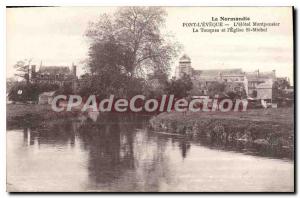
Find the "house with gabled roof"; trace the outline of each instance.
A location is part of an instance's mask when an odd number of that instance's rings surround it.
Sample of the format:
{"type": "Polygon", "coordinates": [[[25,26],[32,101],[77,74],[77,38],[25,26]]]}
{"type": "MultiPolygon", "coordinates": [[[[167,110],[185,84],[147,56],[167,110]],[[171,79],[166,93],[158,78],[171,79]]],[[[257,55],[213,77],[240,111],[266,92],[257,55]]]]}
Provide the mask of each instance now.
{"type": "Polygon", "coordinates": [[[68,83],[72,83],[77,80],[76,71],[76,66],[72,64],[72,69],[71,69],[67,66],[44,66],[40,65],[39,70],[36,70],[36,66],[32,64],[31,69],[30,81],[34,83],[41,83],[56,84],[60,86],[61,86],[68,83]]]}

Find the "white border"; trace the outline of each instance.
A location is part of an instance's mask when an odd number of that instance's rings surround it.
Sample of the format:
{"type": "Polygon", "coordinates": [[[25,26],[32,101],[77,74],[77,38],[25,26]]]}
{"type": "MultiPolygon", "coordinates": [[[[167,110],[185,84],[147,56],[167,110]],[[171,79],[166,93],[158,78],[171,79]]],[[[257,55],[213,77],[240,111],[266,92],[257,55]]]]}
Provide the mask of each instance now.
{"type": "MultiPolygon", "coordinates": [[[[79,0],[75,1],[61,0],[6,0],[0,2],[0,29],[1,27],[0,34],[1,39],[0,46],[1,67],[0,74],[0,88],[1,100],[0,107],[3,109],[1,114],[0,128],[1,126],[0,135],[0,197],[16,196],[6,193],[6,174],[5,176],[6,168],[6,151],[5,147],[6,131],[6,94],[6,68],[5,60],[6,36],[6,14],[5,12],[6,6],[122,6],[126,5],[137,6],[149,6],[147,5],[156,6],[295,6],[295,9],[298,9],[298,16],[299,16],[300,2],[299,0],[287,0],[283,1],[275,0],[244,1],[238,0],[207,0],[203,1],[195,0],[187,0],[183,1],[179,0],[152,0],[148,1],[142,0],[133,0],[129,1],[121,0],[109,0],[102,2],[95,0],[79,0]]],[[[299,17],[296,20],[296,26],[299,27],[299,17]]],[[[66,195],[51,194],[55,196],[61,197],[66,195]]],[[[158,197],[166,196],[164,195],[152,194],[158,197]]],[[[79,194],[78,196],[82,197],[89,194],[79,194]]],[[[264,195],[253,194],[259,197],[263,197],[264,195]]],[[[299,57],[299,48],[296,55],[294,56],[299,57]]],[[[298,37],[296,45],[299,46],[299,39],[298,37]]],[[[287,198],[290,195],[279,195],[287,198]]],[[[299,152],[297,152],[297,159],[299,159],[299,152]]],[[[299,93],[299,88],[297,85],[297,93],[299,93]]],[[[43,196],[42,194],[38,194],[37,197],[43,196]]],[[[299,69],[297,69],[297,77],[299,73],[299,69]]],[[[102,194],[101,196],[112,196],[102,194]]],[[[299,134],[298,131],[296,131],[298,138],[299,134]]],[[[295,188],[299,190],[299,185],[295,188]]],[[[140,196],[149,196],[147,195],[137,195],[140,196]]],[[[17,196],[26,196],[25,194],[17,196]]],[[[70,194],[66,196],[74,196],[70,194]]],[[[208,195],[200,195],[204,197],[208,195]]],[[[173,196],[172,194],[167,196],[173,196]]],[[[297,120],[299,119],[299,114],[297,120]]]]}

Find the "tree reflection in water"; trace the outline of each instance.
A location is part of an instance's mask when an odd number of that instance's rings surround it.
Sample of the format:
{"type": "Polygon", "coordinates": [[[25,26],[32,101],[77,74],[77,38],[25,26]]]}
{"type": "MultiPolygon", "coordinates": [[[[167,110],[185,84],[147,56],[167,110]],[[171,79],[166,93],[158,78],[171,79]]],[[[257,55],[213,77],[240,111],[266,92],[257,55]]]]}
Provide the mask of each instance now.
{"type": "MultiPolygon", "coordinates": [[[[85,160],[84,166],[88,178],[84,188],[88,190],[115,191],[162,191],[164,187],[173,185],[177,186],[181,177],[174,173],[184,171],[178,168],[182,166],[183,161],[189,159],[192,145],[202,145],[214,149],[231,150],[241,152],[255,153],[252,147],[243,143],[226,141],[220,140],[216,138],[199,137],[198,139],[190,139],[185,137],[175,136],[170,136],[145,130],[148,122],[148,117],[127,116],[108,114],[99,118],[97,122],[87,119],[85,121],[71,120],[50,121],[46,123],[39,123],[38,125],[24,128],[23,133],[23,144],[27,147],[38,147],[33,149],[53,148],[57,151],[78,152],[79,149],[82,155],[74,155],[74,158],[80,156],[85,160]]],[[[270,154],[265,148],[255,148],[265,153],[270,154]]]]}
{"type": "MultiPolygon", "coordinates": [[[[60,147],[67,146],[71,148],[77,144],[88,153],[88,158],[87,165],[89,180],[89,189],[96,190],[100,189],[105,190],[111,190],[111,185],[113,182],[115,188],[121,191],[130,189],[140,191],[158,191],[161,182],[170,180],[171,175],[168,171],[168,156],[165,150],[168,139],[159,137],[152,133],[147,133],[145,129],[148,117],[126,116],[107,115],[95,122],[88,120],[83,122],[75,121],[59,121],[44,123],[34,127],[23,129],[24,144],[28,146],[34,146],[46,145],[52,147],[60,147]]],[[[182,151],[182,155],[186,157],[186,152],[188,147],[180,143],[180,147],[182,151]]]]}
{"type": "Polygon", "coordinates": [[[95,189],[106,187],[106,189],[112,190],[111,186],[113,183],[113,188],[123,192],[129,189],[136,191],[159,191],[160,182],[168,179],[169,175],[168,171],[162,171],[162,167],[166,167],[169,159],[165,153],[165,146],[166,141],[161,141],[145,132],[137,131],[137,129],[145,128],[147,119],[142,119],[138,117],[121,117],[107,116],[97,123],[91,122],[87,122],[78,129],[80,137],[84,143],[85,149],[89,150],[89,176],[94,184],[90,185],[95,189]]]}

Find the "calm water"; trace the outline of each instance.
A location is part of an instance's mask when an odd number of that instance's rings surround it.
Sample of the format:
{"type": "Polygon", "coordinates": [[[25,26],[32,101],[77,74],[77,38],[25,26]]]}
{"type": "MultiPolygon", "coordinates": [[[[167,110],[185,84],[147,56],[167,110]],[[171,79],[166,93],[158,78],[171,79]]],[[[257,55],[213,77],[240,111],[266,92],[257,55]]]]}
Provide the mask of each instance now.
{"type": "Polygon", "coordinates": [[[95,123],[87,121],[64,121],[44,123],[39,123],[35,126],[25,126],[19,129],[10,129],[7,133],[7,186],[9,191],[293,191],[293,160],[275,159],[251,155],[240,152],[218,149],[179,137],[145,131],[145,122],[114,118],[113,122],[95,123]]]}

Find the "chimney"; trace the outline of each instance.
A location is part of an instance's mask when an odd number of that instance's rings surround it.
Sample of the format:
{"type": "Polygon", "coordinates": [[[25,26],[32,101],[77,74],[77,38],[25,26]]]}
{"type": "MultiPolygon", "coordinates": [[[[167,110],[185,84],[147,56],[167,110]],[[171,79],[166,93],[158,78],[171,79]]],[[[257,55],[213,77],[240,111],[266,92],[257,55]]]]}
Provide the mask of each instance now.
{"type": "Polygon", "coordinates": [[[31,69],[32,73],[35,73],[36,71],[36,65],[31,65],[31,69]]]}
{"type": "Polygon", "coordinates": [[[259,78],[259,68],[257,71],[257,78],[259,78]]]}
{"type": "Polygon", "coordinates": [[[72,72],[75,77],[76,77],[76,64],[75,66],[73,62],[72,65],[72,72]]]}
{"type": "Polygon", "coordinates": [[[36,77],[36,65],[31,65],[31,79],[32,79],[36,77]]]}
{"type": "Polygon", "coordinates": [[[276,70],[275,69],[271,71],[273,71],[273,75],[275,79],[276,76],[276,70]]]}

